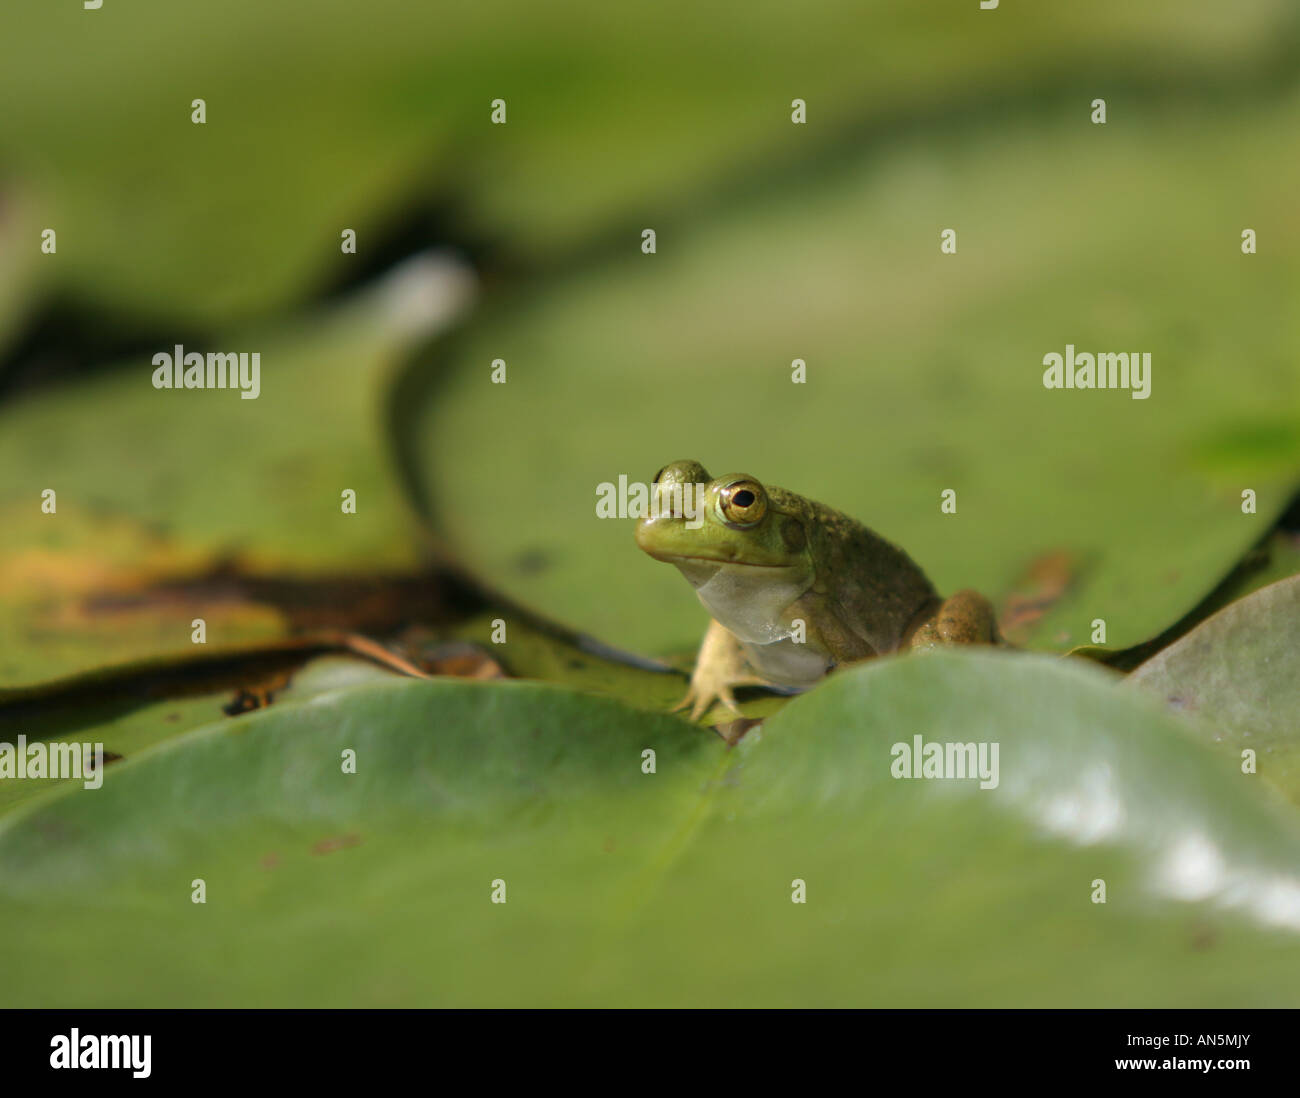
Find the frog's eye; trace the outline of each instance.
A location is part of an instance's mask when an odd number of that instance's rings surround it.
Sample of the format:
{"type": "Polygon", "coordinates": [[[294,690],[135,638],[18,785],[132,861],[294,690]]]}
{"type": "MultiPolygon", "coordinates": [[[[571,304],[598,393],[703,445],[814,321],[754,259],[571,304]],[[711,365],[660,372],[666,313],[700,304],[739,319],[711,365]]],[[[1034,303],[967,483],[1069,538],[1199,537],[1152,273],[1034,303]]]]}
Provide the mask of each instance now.
{"type": "Polygon", "coordinates": [[[752,525],[760,521],[766,513],[766,497],[760,484],[750,480],[740,480],[729,485],[720,492],[720,503],[723,516],[727,522],[738,525],[752,525]]]}

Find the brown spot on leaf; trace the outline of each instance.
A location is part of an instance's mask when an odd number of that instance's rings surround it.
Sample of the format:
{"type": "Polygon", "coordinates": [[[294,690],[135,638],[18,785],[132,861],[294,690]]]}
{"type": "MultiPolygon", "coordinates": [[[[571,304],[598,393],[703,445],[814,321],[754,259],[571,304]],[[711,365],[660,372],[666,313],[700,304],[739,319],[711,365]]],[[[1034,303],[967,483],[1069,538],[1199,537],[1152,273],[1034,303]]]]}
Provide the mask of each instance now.
{"type": "Polygon", "coordinates": [[[1006,598],[998,618],[1000,630],[1005,639],[1014,644],[1022,643],[1029,636],[1035,623],[1058,601],[1062,598],[1078,577],[1081,567],[1079,557],[1068,550],[1060,549],[1039,556],[1031,562],[1006,598]]]}
{"type": "Polygon", "coordinates": [[[288,685],[291,676],[288,671],[281,670],[266,674],[258,681],[238,689],[231,701],[222,707],[222,711],[228,716],[236,716],[246,712],[269,706],[277,695],[288,685]]]}
{"type": "Polygon", "coordinates": [[[81,830],[49,814],[43,814],[36,817],[34,821],[34,826],[43,837],[58,841],[75,841],[81,838],[81,830]]]}
{"type": "Polygon", "coordinates": [[[409,574],[365,574],[343,573],[306,578],[297,576],[249,574],[232,561],[221,561],[202,574],[167,577],[126,590],[115,590],[98,583],[82,604],[90,614],[111,615],[143,610],[171,612],[186,620],[193,615],[210,616],[224,608],[253,607],[276,613],[294,633],[320,629],[343,629],[369,634],[385,633],[410,624],[452,620],[479,606],[482,598],[458,576],[439,568],[409,574]]]}
{"type": "MultiPolygon", "coordinates": [[[[105,767],[109,764],[120,760],[125,757],[119,754],[104,750],[103,755],[103,762],[105,767]]],[[[88,769],[94,770],[95,766],[95,757],[92,753],[86,763],[88,769]]]]}
{"type": "Polygon", "coordinates": [[[521,575],[535,575],[543,572],[552,566],[551,556],[545,550],[538,548],[528,548],[514,557],[511,563],[514,569],[521,575]]]}
{"type": "Polygon", "coordinates": [[[361,836],[350,833],[344,835],[325,838],[314,844],[310,852],[315,855],[326,854],[357,845],[361,842],[361,836]]]}

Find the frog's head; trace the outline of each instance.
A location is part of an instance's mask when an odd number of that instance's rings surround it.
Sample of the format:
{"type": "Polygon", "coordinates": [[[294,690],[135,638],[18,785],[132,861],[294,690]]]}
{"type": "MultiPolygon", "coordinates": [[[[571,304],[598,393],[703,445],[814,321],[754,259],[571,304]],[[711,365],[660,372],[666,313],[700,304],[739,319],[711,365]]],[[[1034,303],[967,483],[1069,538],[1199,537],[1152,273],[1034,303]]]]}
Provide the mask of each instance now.
{"type": "Polygon", "coordinates": [[[661,469],[652,483],[650,514],[637,520],[636,542],[650,557],[676,565],[697,589],[725,571],[756,581],[765,573],[785,584],[798,584],[812,577],[813,567],[808,549],[808,536],[799,498],[778,488],[767,488],[754,477],[736,473],[713,479],[699,462],[677,461],[661,469]]]}

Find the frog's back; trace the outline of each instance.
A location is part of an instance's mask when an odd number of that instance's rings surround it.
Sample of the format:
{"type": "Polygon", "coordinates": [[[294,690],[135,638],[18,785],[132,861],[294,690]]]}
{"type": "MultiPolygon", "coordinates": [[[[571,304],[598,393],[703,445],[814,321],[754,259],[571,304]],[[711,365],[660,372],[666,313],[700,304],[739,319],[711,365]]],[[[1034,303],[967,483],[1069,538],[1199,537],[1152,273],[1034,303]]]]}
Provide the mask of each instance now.
{"type": "Polygon", "coordinates": [[[818,569],[814,589],[828,604],[845,626],[866,640],[879,655],[897,650],[916,617],[938,601],[938,593],[922,570],[903,550],[850,517],[816,501],[801,500],[807,515],[804,523],[818,569]]]}

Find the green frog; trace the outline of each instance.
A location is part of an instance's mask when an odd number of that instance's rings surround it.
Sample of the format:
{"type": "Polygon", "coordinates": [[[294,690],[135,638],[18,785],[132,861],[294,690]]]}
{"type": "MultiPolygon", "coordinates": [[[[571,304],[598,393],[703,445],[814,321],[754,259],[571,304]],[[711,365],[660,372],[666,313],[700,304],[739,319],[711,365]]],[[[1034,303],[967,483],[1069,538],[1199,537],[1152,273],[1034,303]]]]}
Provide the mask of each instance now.
{"type": "Polygon", "coordinates": [[[744,684],[795,689],[811,686],[836,666],[902,650],[957,644],[1002,644],[990,602],[972,589],[942,599],[924,573],[903,551],[839,511],[740,473],[713,478],[698,461],[677,461],[661,469],[653,481],[651,512],[636,523],[636,543],[652,558],[676,565],[713,618],[702,642],[687,693],[678,709],[688,708],[696,721],[718,702],[738,713],[733,689],[744,684]]]}

